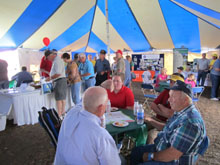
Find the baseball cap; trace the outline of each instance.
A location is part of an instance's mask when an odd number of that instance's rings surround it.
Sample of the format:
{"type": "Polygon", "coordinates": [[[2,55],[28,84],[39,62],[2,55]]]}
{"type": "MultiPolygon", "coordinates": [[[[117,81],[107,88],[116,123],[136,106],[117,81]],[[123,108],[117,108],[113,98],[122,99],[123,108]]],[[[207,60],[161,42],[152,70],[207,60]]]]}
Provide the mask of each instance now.
{"type": "Polygon", "coordinates": [[[191,98],[193,97],[191,85],[185,83],[179,80],[177,80],[173,87],[169,88],[171,90],[181,91],[185,93],[186,94],[191,98]]]}
{"type": "Polygon", "coordinates": [[[182,70],[183,70],[185,69],[181,66],[179,67],[176,68],[182,70]]]}
{"type": "Polygon", "coordinates": [[[219,56],[216,54],[211,55],[214,57],[215,57],[219,56]]]}
{"type": "Polygon", "coordinates": [[[105,56],[106,52],[105,50],[101,50],[100,53],[100,54],[104,54],[105,56]]]}
{"type": "Polygon", "coordinates": [[[56,49],[52,49],[51,52],[53,54],[57,54],[57,50],[56,49]]]}
{"type": "Polygon", "coordinates": [[[117,53],[118,53],[122,55],[123,54],[121,50],[117,50],[116,54],[117,53]]]}

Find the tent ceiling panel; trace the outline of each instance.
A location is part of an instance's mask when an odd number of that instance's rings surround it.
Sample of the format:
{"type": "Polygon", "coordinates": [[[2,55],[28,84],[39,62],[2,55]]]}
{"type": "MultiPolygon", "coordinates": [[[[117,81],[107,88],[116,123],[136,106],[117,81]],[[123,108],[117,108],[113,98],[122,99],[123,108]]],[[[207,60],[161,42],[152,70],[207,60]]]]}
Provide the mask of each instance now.
{"type": "Polygon", "coordinates": [[[86,52],[95,53],[96,53],[98,52],[93,49],[89,47],[87,47],[86,52]]]}
{"type": "Polygon", "coordinates": [[[44,24],[53,13],[61,6],[64,1],[65,0],[55,0],[57,1],[49,0],[45,1],[43,0],[40,0],[36,1],[32,1],[28,7],[26,8],[22,14],[4,35],[0,40],[0,47],[8,47],[15,48],[19,46],[26,40],[44,24]]]}
{"type": "Polygon", "coordinates": [[[210,23],[214,24],[213,25],[218,27],[219,29],[220,27],[220,13],[217,13],[215,12],[200,6],[193,6],[195,5],[191,6],[191,5],[187,3],[182,3],[186,1],[172,0],[170,1],[172,1],[181,7],[195,15],[209,22],[210,23]],[[207,11],[204,11],[205,10],[207,11]]]}
{"type": "Polygon", "coordinates": [[[86,46],[89,36],[89,32],[83,36],[79,39],[73,43],[62,49],[60,50],[66,52],[72,51],[75,51],[81,48],[86,46]]]}
{"type": "Polygon", "coordinates": [[[31,0],[21,0],[17,1],[11,0],[2,0],[1,2],[0,9],[1,13],[0,22],[1,22],[0,29],[0,38],[5,34],[16,21],[24,11],[27,7],[30,4],[31,0]]]}
{"type": "MultiPolygon", "coordinates": [[[[107,45],[101,40],[92,32],[91,31],[90,36],[88,46],[98,52],[102,49],[107,50],[107,45]]],[[[110,48],[110,52],[114,52],[111,50],[110,48]]]]}
{"type": "Polygon", "coordinates": [[[212,10],[214,10],[218,12],[220,12],[220,1],[218,0],[190,0],[193,2],[203,6],[212,10]]]}
{"type": "MultiPolygon", "coordinates": [[[[105,16],[99,8],[98,6],[97,6],[94,20],[92,30],[97,37],[99,37],[107,46],[107,40],[106,23],[106,18],[105,16]]],[[[110,48],[114,50],[115,52],[118,49],[122,49],[124,48],[128,50],[132,50],[130,48],[120,36],[111,24],[112,23],[109,23],[110,43],[110,48]],[[112,41],[114,42],[111,42],[112,41]]]]}
{"type": "Polygon", "coordinates": [[[152,47],[162,49],[170,48],[174,48],[174,46],[168,30],[162,13],[159,5],[158,1],[152,0],[138,0],[132,1],[134,0],[128,0],[130,6],[132,10],[145,35],[151,43],[152,47]]]}
{"type": "MultiPolygon", "coordinates": [[[[133,51],[147,51],[150,49],[150,45],[147,40],[146,36],[144,36],[144,34],[141,30],[134,17],[126,1],[112,0],[108,1],[109,20],[110,22],[123,39],[133,51]]],[[[104,0],[98,0],[98,5],[101,10],[105,15],[105,7],[104,0]]]]}
{"type": "Polygon", "coordinates": [[[219,40],[220,36],[220,30],[217,28],[204,21],[200,19],[199,20],[200,34],[201,40],[201,44],[202,48],[215,48],[220,44],[219,40]]]}
{"type": "Polygon", "coordinates": [[[200,42],[200,38],[198,21],[197,17],[183,9],[174,3],[168,0],[159,0],[160,5],[169,31],[173,41],[175,48],[181,48],[183,45],[185,48],[189,48],[192,51],[196,51],[196,52],[201,50],[200,42]]]}
{"type": "Polygon", "coordinates": [[[58,10],[42,27],[23,44],[24,47],[31,48],[39,49],[43,47],[42,38],[47,37],[52,41],[55,39],[64,32],[72,25],[78,20],[95,5],[95,0],[89,0],[91,1],[83,0],[67,0],[69,1],[65,1],[65,2],[58,10]],[[77,7],[77,10],[74,10],[73,7],[77,7]],[[79,7],[82,6],[84,7],[79,7]]]}
{"type": "MultiPolygon", "coordinates": [[[[82,37],[83,36],[90,31],[95,9],[95,7],[93,7],[84,15],[76,22],[69,28],[63,33],[50,43],[49,48],[55,48],[58,50],[60,50],[76,41],[82,37]]],[[[46,47],[42,48],[45,49],[45,48],[46,47]]]]}

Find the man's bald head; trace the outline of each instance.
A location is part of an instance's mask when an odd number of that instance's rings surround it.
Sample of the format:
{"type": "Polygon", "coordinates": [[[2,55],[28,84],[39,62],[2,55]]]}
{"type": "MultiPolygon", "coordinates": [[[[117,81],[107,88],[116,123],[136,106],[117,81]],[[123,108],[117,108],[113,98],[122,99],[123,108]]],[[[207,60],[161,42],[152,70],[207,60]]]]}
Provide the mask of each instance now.
{"type": "Polygon", "coordinates": [[[86,90],[83,96],[82,100],[84,109],[92,113],[96,113],[97,112],[99,107],[103,105],[104,107],[107,103],[108,97],[106,90],[104,88],[100,87],[96,86],[98,87],[91,87],[86,90]]]}

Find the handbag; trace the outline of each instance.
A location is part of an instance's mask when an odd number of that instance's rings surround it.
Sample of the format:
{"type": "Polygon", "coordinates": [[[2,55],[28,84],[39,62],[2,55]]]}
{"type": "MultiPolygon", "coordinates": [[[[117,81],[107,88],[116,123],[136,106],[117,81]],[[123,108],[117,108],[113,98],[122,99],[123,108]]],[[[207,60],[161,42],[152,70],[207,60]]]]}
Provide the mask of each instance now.
{"type": "Polygon", "coordinates": [[[131,72],[131,79],[136,79],[136,74],[133,72],[131,72]]]}
{"type": "Polygon", "coordinates": [[[53,90],[53,86],[52,82],[44,82],[41,84],[42,92],[43,94],[52,93],[54,89],[53,90]]]}
{"type": "Polygon", "coordinates": [[[122,141],[122,144],[120,150],[120,154],[126,158],[130,156],[131,154],[132,149],[136,146],[136,139],[130,136],[126,135],[125,135],[122,141]]]}

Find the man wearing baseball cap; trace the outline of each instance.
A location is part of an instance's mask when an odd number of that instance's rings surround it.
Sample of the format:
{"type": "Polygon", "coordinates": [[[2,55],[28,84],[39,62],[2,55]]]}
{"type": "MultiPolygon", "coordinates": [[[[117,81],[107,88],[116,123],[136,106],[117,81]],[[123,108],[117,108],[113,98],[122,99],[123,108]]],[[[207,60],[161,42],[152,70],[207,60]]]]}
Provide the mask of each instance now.
{"type": "Polygon", "coordinates": [[[170,88],[169,94],[170,96],[168,100],[172,109],[174,110],[174,114],[168,121],[161,132],[160,132],[152,145],[148,145],[134,148],[131,155],[131,164],[145,163],[146,164],[183,164],[191,165],[196,163],[199,154],[202,155],[206,151],[208,144],[208,136],[207,138],[204,122],[200,114],[192,102],[192,91],[191,86],[181,81],[177,80],[174,86],[170,88]]]}
{"type": "Polygon", "coordinates": [[[116,72],[120,73],[118,72],[120,72],[124,74],[125,74],[125,62],[122,55],[123,55],[122,51],[121,50],[117,50],[116,55],[117,62],[116,67],[116,72]]]}
{"type": "MultiPolygon", "coordinates": [[[[148,125],[148,139],[147,143],[149,144],[153,144],[153,142],[156,137],[158,132],[162,130],[166,123],[167,119],[173,116],[174,111],[172,110],[168,101],[169,97],[169,92],[170,90],[165,88],[160,94],[151,104],[151,108],[154,112],[157,115],[152,117],[146,116],[145,117],[145,121],[148,125]]],[[[181,74],[177,73],[173,73],[175,74],[172,74],[169,80],[170,80],[170,87],[174,87],[173,86],[177,80],[184,82],[184,78],[181,74]]]]}
{"type": "Polygon", "coordinates": [[[108,79],[108,74],[110,71],[110,69],[111,71],[109,62],[106,58],[105,60],[106,51],[105,50],[101,50],[99,56],[99,58],[96,62],[94,69],[95,69],[95,73],[97,73],[96,76],[96,84],[94,85],[98,86],[103,82],[108,79]]]}
{"type": "Polygon", "coordinates": [[[178,73],[182,74],[185,80],[187,78],[184,72],[184,68],[181,66],[176,68],[178,69],[178,73]]]}

